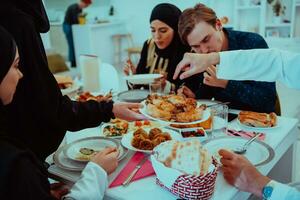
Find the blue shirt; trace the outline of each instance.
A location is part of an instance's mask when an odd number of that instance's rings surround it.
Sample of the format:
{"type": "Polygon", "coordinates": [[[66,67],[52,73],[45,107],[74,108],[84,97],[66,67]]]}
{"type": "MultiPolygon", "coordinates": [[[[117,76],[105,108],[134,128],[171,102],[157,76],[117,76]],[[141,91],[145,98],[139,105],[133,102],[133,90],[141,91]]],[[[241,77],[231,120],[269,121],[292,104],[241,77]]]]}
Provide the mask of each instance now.
{"type": "MultiPolygon", "coordinates": [[[[267,112],[267,113],[275,111],[276,93],[276,89],[275,82],[246,81],[239,81],[229,80],[226,89],[208,86],[202,83],[200,84],[195,96],[199,99],[210,99],[213,97],[217,100],[224,102],[231,102],[229,106],[231,108],[243,110],[248,110],[260,112],[267,112]]],[[[258,34],[255,33],[236,31],[224,29],[224,31],[228,38],[229,45],[228,50],[256,49],[261,48],[268,48],[268,46],[264,39],[258,34]]],[[[238,70],[242,66],[236,66],[236,70],[238,70]]]]}

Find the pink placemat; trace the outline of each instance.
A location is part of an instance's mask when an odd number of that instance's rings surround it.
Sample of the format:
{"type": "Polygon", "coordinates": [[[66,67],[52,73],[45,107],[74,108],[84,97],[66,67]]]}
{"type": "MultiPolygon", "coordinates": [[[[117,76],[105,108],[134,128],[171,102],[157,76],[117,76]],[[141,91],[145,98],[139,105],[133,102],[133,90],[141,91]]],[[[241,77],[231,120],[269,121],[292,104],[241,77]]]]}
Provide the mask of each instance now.
{"type": "MultiPolygon", "coordinates": [[[[227,135],[232,136],[242,137],[245,138],[249,139],[253,137],[258,132],[253,132],[241,131],[243,130],[238,131],[233,129],[228,129],[227,131],[227,135]]],[[[265,133],[261,133],[261,135],[257,138],[262,141],[265,139],[265,133]]]]}
{"type": "MultiPolygon", "coordinates": [[[[109,188],[114,187],[121,185],[126,180],[129,175],[144,157],[146,155],[140,152],[136,152],[129,161],[126,165],[121,171],[118,175],[110,185],[109,188]]],[[[150,160],[147,160],[142,166],[133,178],[132,181],[138,180],[146,177],[154,175],[155,173],[151,163],[150,160]]]]}

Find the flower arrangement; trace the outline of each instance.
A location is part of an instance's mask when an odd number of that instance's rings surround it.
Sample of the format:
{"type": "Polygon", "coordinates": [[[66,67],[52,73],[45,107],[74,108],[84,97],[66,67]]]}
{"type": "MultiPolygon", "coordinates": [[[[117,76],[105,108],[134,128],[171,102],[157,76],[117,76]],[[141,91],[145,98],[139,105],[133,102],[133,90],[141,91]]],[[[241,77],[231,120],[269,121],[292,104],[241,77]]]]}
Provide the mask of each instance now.
{"type": "Polygon", "coordinates": [[[285,15],[285,12],[286,6],[283,5],[281,1],[282,0],[267,0],[267,1],[271,6],[272,4],[273,13],[274,11],[275,16],[285,15]]]}

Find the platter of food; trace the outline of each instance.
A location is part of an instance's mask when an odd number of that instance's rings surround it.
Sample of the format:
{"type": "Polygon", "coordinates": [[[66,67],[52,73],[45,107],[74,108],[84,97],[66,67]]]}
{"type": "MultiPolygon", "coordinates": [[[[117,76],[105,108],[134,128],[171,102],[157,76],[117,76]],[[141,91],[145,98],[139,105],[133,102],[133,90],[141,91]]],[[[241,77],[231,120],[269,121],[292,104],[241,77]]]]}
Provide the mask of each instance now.
{"type": "Polygon", "coordinates": [[[202,122],[206,120],[210,117],[210,111],[205,106],[198,104],[196,100],[191,98],[186,98],[182,96],[176,95],[168,95],[162,96],[154,94],[148,96],[146,100],[142,102],[143,107],[140,109],[140,113],[153,120],[155,120],[161,123],[167,124],[184,125],[193,124],[202,122]]]}
{"type": "Polygon", "coordinates": [[[268,113],[262,113],[247,111],[241,111],[238,115],[238,124],[243,128],[249,129],[264,130],[273,129],[278,127],[278,118],[276,114],[272,112],[273,113],[266,114],[268,113]]]}
{"type": "Polygon", "coordinates": [[[83,102],[85,102],[91,100],[97,101],[99,102],[104,101],[108,101],[112,100],[112,93],[111,91],[109,92],[108,93],[103,95],[104,94],[98,94],[98,95],[88,92],[84,92],[80,94],[76,97],[76,101],[83,102]]]}
{"type": "Polygon", "coordinates": [[[154,147],[166,141],[173,140],[182,140],[182,137],[178,132],[163,128],[159,128],[145,129],[140,128],[135,131],[132,131],[128,133],[122,138],[121,143],[123,146],[131,150],[136,151],[147,153],[151,153],[154,147]]]}

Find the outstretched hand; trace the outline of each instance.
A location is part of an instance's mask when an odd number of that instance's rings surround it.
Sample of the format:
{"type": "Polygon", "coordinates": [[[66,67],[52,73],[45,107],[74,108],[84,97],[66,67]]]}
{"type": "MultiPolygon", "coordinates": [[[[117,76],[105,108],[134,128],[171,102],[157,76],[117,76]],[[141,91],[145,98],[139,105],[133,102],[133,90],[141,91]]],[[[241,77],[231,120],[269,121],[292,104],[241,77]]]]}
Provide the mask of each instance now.
{"type": "Polygon", "coordinates": [[[146,117],[141,114],[138,113],[133,110],[138,110],[141,106],[141,104],[137,103],[130,103],[118,102],[120,103],[115,103],[113,107],[113,112],[115,116],[115,117],[129,121],[136,121],[148,119],[146,117]]]}
{"type": "Polygon", "coordinates": [[[183,58],[179,64],[177,66],[174,74],[173,79],[177,79],[181,71],[182,72],[183,71],[179,78],[184,79],[196,74],[204,71],[209,67],[212,65],[215,65],[219,63],[219,54],[217,53],[203,54],[189,53],[185,53],[183,58]]]}

